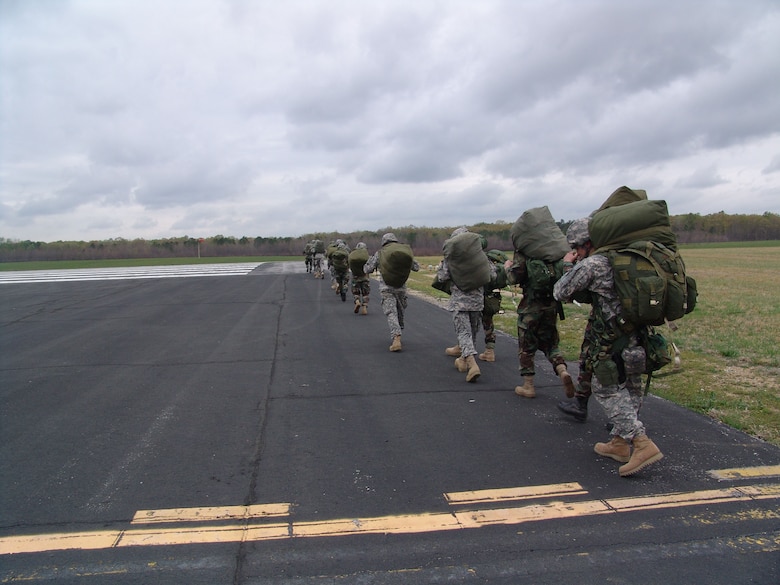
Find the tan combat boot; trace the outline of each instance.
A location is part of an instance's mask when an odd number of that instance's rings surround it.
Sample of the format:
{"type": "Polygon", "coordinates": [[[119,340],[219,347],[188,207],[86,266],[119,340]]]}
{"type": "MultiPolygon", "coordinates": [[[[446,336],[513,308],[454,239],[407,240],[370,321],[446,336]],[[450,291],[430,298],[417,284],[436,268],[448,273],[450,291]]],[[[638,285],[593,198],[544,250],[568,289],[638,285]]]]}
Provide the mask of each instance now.
{"type": "Polygon", "coordinates": [[[401,335],[397,335],[393,337],[393,339],[392,343],[388,349],[392,352],[396,352],[401,351],[402,347],[401,342],[401,335]]]}
{"type": "Polygon", "coordinates": [[[470,355],[466,360],[468,368],[466,379],[467,382],[474,382],[478,379],[481,374],[481,372],[475,360],[474,355],[470,355]]]}
{"type": "Polygon", "coordinates": [[[630,446],[628,442],[620,436],[614,435],[611,440],[607,443],[600,442],[595,444],[594,451],[601,456],[609,457],[621,463],[627,463],[629,460],[631,455],[630,446]]]}
{"type": "Polygon", "coordinates": [[[663,458],[663,455],[655,444],[644,434],[643,435],[635,436],[632,441],[633,447],[633,452],[628,462],[619,468],[619,474],[624,477],[629,476],[657,461],[663,458]]]}
{"type": "Polygon", "coordinates": [[[493,348],[486,348],[484,353],[478,355],[480,360],[488,362],[495,362],[495,354],[493,348]]]}
{"type": "Polygon", "coordinates": [[[361,304],[359,299],[355,299],[354,304],[355,302],[354,313],[357,315],[361,307],[361,304]]]}
{"type": "Polygon", "coordinates": [[[365,302],[362,304],[361,311],[361,315],[367,315],[368,313],[367,309],[367,305],[365,302]]]}
{"type": "Polygon", "coordinates": [[[555,371],[562,381],[564,385],[565,393],[568,398],[574,397],[575,393],[575,386],[571,376],[568,372],[566,364],[560,364],[555,367],[555,371]]]}
{"type": "Polygon", "coordinates": [[[464,373],[468,371],[469,367],[466,359],[462,357],[457,357],[454,361],[455,366],[458,371],[464,373]]]}
{"type": "Polygon", "coordinates": [[[515,393],[516,395],[528,398],[535,398],[536,394],[534,386],[534,375],[523,375],[524,381],[524,386],[517,386],[515,389],[515,393]]]}
{"type": "Polygon", "coordinates": [[[459,345],[454,345],[456,346],[446,348],[445,350],[445,354],[449,356],[456,357],[460,357],[462,352],[462,351],[459,345]]]}

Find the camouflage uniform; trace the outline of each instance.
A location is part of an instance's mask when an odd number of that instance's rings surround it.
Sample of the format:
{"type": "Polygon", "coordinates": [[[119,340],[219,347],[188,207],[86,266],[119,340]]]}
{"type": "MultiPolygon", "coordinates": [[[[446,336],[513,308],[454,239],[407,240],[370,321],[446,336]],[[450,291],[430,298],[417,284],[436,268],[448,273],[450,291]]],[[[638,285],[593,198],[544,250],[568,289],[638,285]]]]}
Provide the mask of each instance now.
{"type": "Polygon", "coordinates": [[[462,291],[451,280],[450,272],[446,261],[442,261],[437,272],[437,278],[442,282],[451,281],[451,295],[446,309],[453,312],[453,320],[455,331],[461,351],[461,355],[464,359],[477,354],[474,344],[482,318],[482,312],[484,305],[484,292],[482,287],[469,291],[462,291]]]}
{"type": "MultiPolygon", "coordinates": [[[[453,312],[453,322],[461,353],[461,358],[465,359],[478,353],[475,348],[476,337],[482,320],[482,313],[484,306],[484,286],[468,291],[462,291],[452,280],[449,268],[446,260],[442,260],[437,271],[437,277],[440,282],[451,282],[451,293],[447,309],[453,312]]],[[[462,227],[453,231],[451,237],[468,232],[467,228],[462,227]]],[[[496,275],[495,266],[490,262],[492,280],[496,275]]]]}
{"type": "Polygon", "coordinates": [[[335,266],[332,261],[332,252],[337,249],[342,250],[348,255],[351,250],[344,240],[340,239],[337,239],[331,251],[328,255],[328,262],[330,267],[332,282],[335,286],[336,295],[341,295],[342,299],[344,300],[346,296],[346,292],[349,281],[350,272],[348,268],[344,269],[341,269],[335,266]]]}
{"type": "MultiPolygon", "coordinates": [[[[383,312],[387,318],[388,325],[390,330],[391,339],[401,335],[404,325],[404,310],[408,306],[406,285],[399,287],[393,287],[386,284],[379,273],[379,287],[383,312]]],[[[371,256],[364,266],[364,272],[368,275],[375,271],[380,265],[381,248],[371,256]]],[[[383,246],[391,242],[399,242],[393,233],[388,233],[383,235],[381,244],[383,246]]],[[[419,263],[414,259],[412,270],[419,271],[419,263]]]]}
{"type": "MultiPolygon", "coordinates": [[[[351,282],[353,298],[356,306],[355,310],[356,314],[361,306],[364,314],[368,313],[367,312],[366,308],[369,302],[370,294],[370,277],[365,271],[361,274],[352,273],[352,282],[351,282]]],[[[367,248],[366,243],[360,242],[356,245],[356,249],[363,249],[367,248]]]]}
{"type": "MultiPolygon", "coordinates": [[[[542,351],[555,370],[559,366],[566,366],[566,361],[559,348],[559,333],[557,327],[559,304],[552,296],[545,298],[540,298],[536,295],[528,294],[525,290],[517,309],[518,317],[517,325],[518,331],[518,353],[521,376],[533,376],[535,372],[535,355],[537,351],[542,351]]],[[[512,266],[507,272],[509,284],[517,284],[525,288],[529,282],[526,271],[526,257],[519,252],[515,251],[512,266]]]]}
{"type": "Polygon", "coordinates": [[[613,427],[612,433],[627,440],[645,434],[644,426],[637,416],[642,400],[641,374],[645,371],[645,349],[639,345],[637,331],[625,333],[618,325],[621,320],[620,302],[614,286],[613,271],[608,259],[604,255],[596,254],[587,257],[573,266],[554,286],[554,298],[568,302],[579,290],[592,292],[593,305],[583,343],[583,362],[594,374],[592,385],[593,394],[604,409],[613,427]]]}

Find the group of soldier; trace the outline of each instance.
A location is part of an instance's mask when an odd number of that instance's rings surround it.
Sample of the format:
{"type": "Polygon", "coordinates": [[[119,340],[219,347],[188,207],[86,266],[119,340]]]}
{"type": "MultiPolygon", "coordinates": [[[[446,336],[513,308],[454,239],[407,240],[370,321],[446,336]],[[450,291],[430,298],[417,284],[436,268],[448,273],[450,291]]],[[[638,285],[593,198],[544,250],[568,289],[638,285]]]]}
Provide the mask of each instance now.
{"type": "MultiPolygon", "coordinates": [[[[498,250],[481,250],[490,260],[490,283],[473,290],[463,290],[454,283],[446,256],[437,268],[435,286],[450,293],[447,309],[452,312],[457,344],[444,350],[446,354],[455,358],[454,366],[466,376],[466,382],[474,383],[481,374],[476,358],[488,362],[495,361],[495,333],[493,318],[500,309],[501,290],[508,285],[517,285],[524,290],[517,307],[518,347],[519,367],[524,383],[514,389],[516,395],[525,398],[534,398],[535,353],[541,351],[559,376],[567,399],[558,404],[559,410],[579,421],[586,421],[589,398],[593,395],[609,417],[611,436],[609,441],[595,443],[595,453],[622,463],[618,474],[629,476],[661,459],[663,455],[647,435],[638,414],[643,398],[641,376],[644,372],[646,355],[638,331],[625,331],[614,325],[621,311],[611,267],[602,255],[594,254],[588,231],[588,217],[572,222],[566,233],[566,239],[571,249],[559,262],[560,274],[543,290],[535,290],[529,283],[528,259],[516,249],[512,260],[498,250]],[[577,385],[573,380],[559,346],[558,318],[562,311],[561,303],[579,299],[592,305],[582,344],[577,385]],[[485,333],[485,351],[478,354],[475,345],[480,325],[485,333]]],[[[379,284],[383,312],[387,318],[391,339],[390,352],[400,351],[407,296],[406,286],[389,286],[379,274],[379,284]]],[[[391,232],[382,237],[382,247],[362,265],[362,270],[352,270],[351,288],[356,312],[366,314],[370,290],[369,275],[379,267],[383,247],[398,240],[391,232]]],[[[318,262],[326,261],[331,272],[332,287],[344,301],[350,270],[341,263],[337,268],[334,254],[339,250],[349,255],[350,249],[343,240],[336,240],[325,252],[313,253],[311,263],[316,277],[318,262]]],[[[451,237],[467,232],[467,228],[457,228],[451,237]]],[[[420,270],[416,259],[411,269],[420,270]]],[[[361,242],[355,249],[366,248],[361,242]]]]}

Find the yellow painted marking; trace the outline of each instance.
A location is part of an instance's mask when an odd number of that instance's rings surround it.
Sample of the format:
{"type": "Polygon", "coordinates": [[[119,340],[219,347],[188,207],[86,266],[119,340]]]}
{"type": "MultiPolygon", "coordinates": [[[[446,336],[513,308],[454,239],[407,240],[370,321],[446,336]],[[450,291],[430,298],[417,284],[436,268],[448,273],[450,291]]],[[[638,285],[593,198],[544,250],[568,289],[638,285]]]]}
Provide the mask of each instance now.
{"type": "Polygon", "coordinates": [[[547,497],[559,495],[574,495],[587,493],[578,482],[546,485],[472,491],[444,493],[445,498],[451,505],[472,504],[509,501],[547,497]]]}
{"type": "Polygon", "coordinates": [[[57,550],[99,550],[113,547],[122,534],[122,530],[107,530],[101,531],[14,536],[0,538],[0,554],[30,553],[57,550]]]}
{"type": "MultiPolygon", "coordinates": [[[[452,513],[427,513],[408,515],[393,515],[368,518],[347,518],[312,522],[261,524],[237,523],[200,527],[196,526],[140,527],[136,524],[125,530],[100,530],[92,532],[65,533],[0,537],[0,555],[74,549],[91,550],[135,546],[152,546],[241,542],[364,534],[419,533],[476,528],[493,525],[514,525],[538,521],[655,509],[776,498],[780,498],[780,485],[764,485],[740,486],[723,489],[673,493],[638,497],[574,502],[559,502],[481,510],[458,510],[452,513]]],[[[172,517],[162,513],[160,517],[172,517]]],[[[569,493],[579,493],[578,489],[569,493]]]]}
{"type": "Polygon", "coordinates": [[[418,533],[451,530],[463,528],[452,514],[448,513],[423,513],[425,514],[388,516],[358,519],[341,519],[328,521],[308,522],[299,523],[292,526],[293,536],[299,537],[330,536],[354,534],[389,533],[418,533]]]}
{"type": "Polygon", "coordinates": [[[772,466],[761,466],[741,468],[735,468],[719,470],[711,470],[707,473],[716,479],[724,480],[751,479],[761,477],[767,477],[780,476],[780,465],[772,466]]]}
{"type": "Polygon", "coordinates": [[[240,542],[248,539],[251,534],[251,540],[267,540],[289,538],[289,524],[258,525],[249,527],[245,525],[230,525],[200,528],[194,527],[159,529],[126,530],[122,535],[116,546],[120,547],[139,546],[164,546],[188,544],[206,544],[240,542]]]}
{"type": "Polygon", "coordinates": [[[570,503],[556,502],[545,505],[534,504],[518,508],[510,508],[476,511],[462,511],[454,513],[464,528],[476,528],[489,525],[513,525],[536,521],[548,520],[580,516],[588,516],[614,512],[603,502],[599,500],[593,500],[584,502],[570,503]]]}
{"type": "Polygon", "coordinates": [[[143,510],[136,512],[131,522],[133,524],[148,524],[159,523],[212,521],[285,516],[289,515],[290,503],[280,503],[278,504],[268,504],[245,506],[206,507],[150,510],[143,510]]]}

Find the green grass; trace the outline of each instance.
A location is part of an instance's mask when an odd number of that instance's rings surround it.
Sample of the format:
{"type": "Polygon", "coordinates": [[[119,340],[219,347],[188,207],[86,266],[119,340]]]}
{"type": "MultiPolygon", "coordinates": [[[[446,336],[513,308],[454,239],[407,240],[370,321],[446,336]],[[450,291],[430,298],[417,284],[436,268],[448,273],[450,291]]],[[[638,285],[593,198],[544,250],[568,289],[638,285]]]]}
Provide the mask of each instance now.
{"type": "MultiPolygon", "coordinates": [[[[780,299],[780,256],[777,252],[778,242],[762,246],[735,246],[713,245],[681,248],[688,273],[697,280],[699,299],[695,310],[678,322],[676,332],[664,326],[657,329],[681,350],[682,367],[675,370],[669,365],[654,376],[650,389],[652,393],[780,446],[780,299]]],[[[562,351],[569,361],[576,361],[589,308],[565,305],[566,319],[559,323],[562,351]]],[[[408,287],[439,298],[447,296],[429,287],[434,274],[426,270],[428,265],[437,266],[441,256],[418,258],[423,270],[412,274],[408,287]]],[[[516,317],[512,294],[507,289],[504,293],[506,313],[495,320],[497,329],[516,338],[516,317]]]]}

